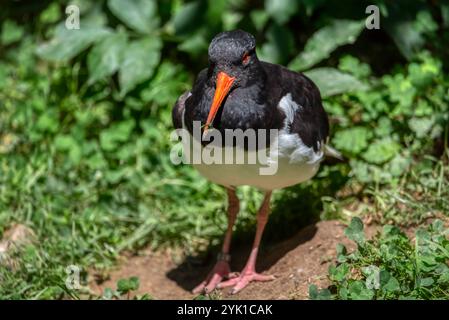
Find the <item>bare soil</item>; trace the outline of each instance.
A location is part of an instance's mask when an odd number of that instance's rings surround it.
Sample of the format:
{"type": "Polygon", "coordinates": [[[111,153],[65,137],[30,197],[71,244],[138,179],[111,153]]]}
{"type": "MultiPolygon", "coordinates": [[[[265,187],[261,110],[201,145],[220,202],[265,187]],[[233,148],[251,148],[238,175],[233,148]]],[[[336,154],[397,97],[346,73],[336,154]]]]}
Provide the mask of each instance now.
{"type": "MultiPolygon", "coordinates": [[[[293,237],[280,243],[264,246],[259,254],[257,270],[264,273],[276,275],[276,279],[270,282],[260,283],[253,283],[236,295],[230,295],[228,290],[217,290],[216,294],[224,299],[308,299],[308,285],[315,284],[322,288],[329,284],[326,276],[329,264],[334,262],[336,254],[336,245],[343,242],[350,251],[355,245],[344,236],[345,225],[337,221],[322,221],[302,229],[293,237]]],[[[191,299],[195,297],[190,291],[206,277],[215,262],[210,257],[202,260],[186,257],[180,259],[178,254],[171,252],[154,252],[147,250],[135,255],[124,255],[117,269],[110,272],[107,280],[101,283],[92,283],[91,287],[94,292],[101,293],[106,287],[115,288],[115,284],[118,279],[137,276],[140,280],[139,294],[148,293],[155,299],[191,299]]],[[[232,248],[232,257],[231,268],[235,271],[239,271],[243,268],[251,248],[232,248]]],[[[377,228],[373,226],[368,226],[366,231],[369,236],[374,234],[377,228]]]]}

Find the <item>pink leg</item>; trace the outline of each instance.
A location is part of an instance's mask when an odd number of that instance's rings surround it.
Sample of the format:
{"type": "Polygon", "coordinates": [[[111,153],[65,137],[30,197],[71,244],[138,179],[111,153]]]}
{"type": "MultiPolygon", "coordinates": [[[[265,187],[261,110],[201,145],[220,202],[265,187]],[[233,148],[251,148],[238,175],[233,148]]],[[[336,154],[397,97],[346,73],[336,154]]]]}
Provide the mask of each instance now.
{"type": "Polygon", "coordinates": [[[228,197],[228,225],[223,244],[221,253],[216,264],[205,280],[198,285],[198,286],[194,288],[193,293],[197,294],[203,292],[207,293],[213,291],[217,286],[224,278],[229,279],[237,276],[230,272],[229,262],[230,258],[229,253],[232,235],[232,231],[237,215],[239,211],[239,200],[236,194],[234,189],[227,189],[228,197]]]}
{"type": "Polygon", "coordinates": [[[268,281],[276,279],[272,275],[268,275],[258,274],[255,269],[258,250],[263,232],[268,219],[269,211],[269,206],[271,195],[271,191],[266,193],[264,200],[258,214],[257,219],[257,226],[256,233],[251,253],[248,260],[246,265],[241,273],[239,277],[233,278],[227,281],[221,282],[217,287],[220,288],[231,286],[235,286],[230,293],[234,294],[245,288],[251,281],[268,281]]]}

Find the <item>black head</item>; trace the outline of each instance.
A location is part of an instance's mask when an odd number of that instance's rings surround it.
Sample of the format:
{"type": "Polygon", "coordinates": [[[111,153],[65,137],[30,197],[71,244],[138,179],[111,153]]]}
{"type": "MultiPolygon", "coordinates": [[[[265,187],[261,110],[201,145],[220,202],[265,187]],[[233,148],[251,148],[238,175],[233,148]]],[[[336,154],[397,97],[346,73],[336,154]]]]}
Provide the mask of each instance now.
{"type": "Polygon", "coordinates": [[[254,76],[254,67],[259,65],[255,49],[256,49],[256,43],[255,39],[251,34],[241,30],[234,30],[220,33],[211,41],[208,52],[209,54],[209,70],[211,78],[215,79],[219,72],[224,72],[229,76],[235,78],[233,86],[245,86],[249,84],[252,76],[254,76]]]}
{"type": "Polygon", "coordinates": [[[221,32],[211,42],[209,48],[209,64],[208,75],[210,85],[215,86],[215,91],[213,100],[206,123],[206,130],[209,127],[222,103],[231,90],[237,87],[246,87],[262,79],[260,75],[262,69],[256,55],[255,49],[256,45],[255,38],[250,34],[241,30],[221,32]]]}

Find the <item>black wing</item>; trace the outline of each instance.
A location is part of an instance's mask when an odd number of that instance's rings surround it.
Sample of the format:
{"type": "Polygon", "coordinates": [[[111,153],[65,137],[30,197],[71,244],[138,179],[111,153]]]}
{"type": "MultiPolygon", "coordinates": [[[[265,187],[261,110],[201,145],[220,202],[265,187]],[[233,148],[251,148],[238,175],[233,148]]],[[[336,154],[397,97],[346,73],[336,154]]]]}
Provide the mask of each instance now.
{"type": "Polygon", "coordinates": [[[270,91],[269,99],[269,103],[273,105],[278,105],[279,101],[287,94],[291,94],[292,98],[300,107],[297,111],[290,128],[290,133],[297,133],[306,146],[311,147],[316,151],[319,149],[319,144],[326,142],[329,132],[329,126],[328,117],[322,105],[321,96],[318,88],[310,79],[303,74],[291,71],[281,66],[268,63],[262,61],[262,65],[267,73],[267,87],[270,91]]]}
{"type": "Polygon", "coordinates": [[[327,114],[322,105],[321,96],[318,88],[312,81],[303,74],[298,74],[301,78],[301,89],[298,90],[301,95],[293,95],[293,99],[303,108],[299,108],[292,123],[291,128],[291,133],[298,133],[301,139],[308,147],[313,147],[314,151],[318,151],[320,145],[326,142],[329,135],[329,123],[327,114]]]}

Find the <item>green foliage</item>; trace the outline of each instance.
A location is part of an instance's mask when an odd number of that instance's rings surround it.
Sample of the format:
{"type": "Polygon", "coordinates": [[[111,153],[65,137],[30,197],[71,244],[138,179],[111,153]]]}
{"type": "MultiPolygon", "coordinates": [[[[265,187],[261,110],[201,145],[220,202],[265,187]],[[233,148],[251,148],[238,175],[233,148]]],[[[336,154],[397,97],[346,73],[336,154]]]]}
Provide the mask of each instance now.
{"type": "Polygon", "coordinates": [[[138,84],[146,80],[152,76],[157,65],[160,59],[160,55],[159,51],[161,44],[158,38],[149,38],[140,40],[130,43],[126,51],[126,54],[120,67],[119,81],[121,89],[121,95],[123,96],[138,84]]]}
{"type": "Polygon", "coordinates": [[[358,127],[353,125],[352,127],[336,132],[334,140],[335,147],[339,150],[353,154],[359,154],[368,147],[368,142],[372,135],[372,132],[367,128],[362,126],[358,127]]]}
{"type": "Polygon", "coordinates": [[[2,31],[0,41],[3,45],[8,45],[17,41],[20,40],[23,35],[24,32],[23,28],[18,25],[13,21],[9,20],[7,20],[3,22],[2,31]]]}
{"type": "Polygon", "coordinates": [[[136,277],[132,277],[128,279],[120,279],[117,283],[117,289],[121,294],[125,294],[138,289],[139,287],[139,279],[136,277]]]}
{"type": "Polygon", "coordinates": [[[97,26],[88,26],[78,30],[70,30],[61,25],[55,31],[55,37],[50,41],[41,45],[37,50],[37,54],[41,57],[51,61],[67,61],[71,59],[87,48],[93,43],[101,40],[111,32],[108,29],[97,26]]]}
{"type": "MultiPolygon", "coordinates": [[[[303,195],[313,199],[310,210],[319,211],[323,205],[332,217],[346,203],[335,195],[347,178],[347,186],[364,186],[364,194],[372,204],[370,211],[382,223],[419,223],[438,212],[447,216],[448,176],[443,152],[435,153],[434,149],[447,142],[448,105],[449,101],[447,70],[447,6],[437,6],[419,0],[420,8],[407,4],[398,13],[390,2],[375,1],[387,15],[385,28],[396,32],[382,34],[393,38],[391,43],[381,42],[362,26],[367,2],[357,1],[340,9],[320,1],[260,1],[249,4],[241,0],[151,1],[75,1],[81,10],[80,30],[65,29],[65,2],[46,2],[28,9],[26,17],[12,5],[2,5],[0,42],[0,234],[15,222],[24,223],[35,231],[39,242],[18,255],[18,267],[13,270],[0,268],[0,298],[77,298],[89,292],[69,290],[64,286],[66,266],[74,264],[82,268],[84,285],[90,268],[102,269],[111,267],[122,250],[142,247],[179,246],[189,253],[219,244],[225,224],[225,193],[221,187],[209,183],[189,166],[174,166],[170,161],[171,109],[178,96],[190,88],[198,71],[207,65],[207,43],[220,31],[237,28],[248,30],[256,36],[259,56],[267,61],[281,63],[306,72],[319,86],[332,124],[331,143],[349,159],[349,163],[322,168],[317,178],[305,185],[276,193],[276,206],[281,207],[271,220],[286,228],[282,235],[296,231],[298,215],[312,219],[296,212],[303,195]],[[426,162],[430,153],[439,160],[426,162]],[[369,51],[381,47],[383,54],[369,51]],[[417,193],[423,198],[419,201],[414,199],[417,193]],[[441,20],[434,15],[441,10],[441,20]]],[[[249,188],[241,188],[242,207],[236,233],[254,229],[254,214],[261,199],[259,193],[249,188]]],[[[122,298],[137,287],[135,280],[125,280],[118,290],[105,292],[104,298],[122,298]]],[[[402,285],[401,277],[387,268],[390,278],[384,272],[386,290],[395,291],[397,281],[402,285]]],[[[351,298],[371,296],[359,282],[348,283],[351,298]]],[[[418,283],[424,287],[439,280],[426,273],[418,283]]],[[[353,225],[347,235],[362,242],[359,226],[353,225]]],[[[311,297],[328,297],[331,293],[311,287],[311,297]]],[[[345,278],[346,266],[334,271],[336,279],[345,278]]],[[[350,261],[344,249],[340,248],[338,262],[350,261]]]]}
{"type": "Polygon", "coordinates": [[[297,12],[298,8],[298,4],[296,1],[282,0],[265,0],[265,8],[269,15],[279,24],[283,24],[288,22],[289,18],[297,12]]]}
{"type": "Polygon", "coordinates": [[[360,218],[356,218],[358,217],[352,219],[350,224],[345,230],[345,235],[350,239],[356,242],[357,243],[363,243],[365,239],[363,231],[363,223],[360,218]]]}
{"type": "Polygon", "coordinates": [[[441,220],[435,220],[428,227],[418,229],[415,233],[414,240],[410,240],[407,236],[396,227],[389,225],[384,226],[381,233],[377,234],[372,240],[364,240],[363,224],[359,218],[354,218],[351,223],[345,231],[346,236],[357,243],[357,249],[351,253],[347,253],[345,247],[340,244],[338,250],[338,264],[329,267],[329,279],[332,283],[329,289],[319,290],[314,285],[310,287],[309,294],[312,299],[344,299],[357,300],[386,299],[449,299],[449,268],[446,263],[449,258],[449,243],[447,229],[441,220]]]}
{"type": "Polygon", "coordinates": [[[374,217],[382,224],[391,223],[404,226],[417,225],[434,216],[441,217],[449,212],[449,166],[443,160],[437,161],[433,159],[428,159],[407,170],[405,175],[401,178],[397,185],[378,187],[377,188],[371,187],[366,190],[366,194],[373,198],[374,205],[365,213],[374,217]]]}
{"type": "Polygon", "coordinates": [[[289,68],[300,71],[311,67],[326,58],[338,47],[342,45],[354,43],[364,26],[363,21],[335,20],[332,23],[324,27],[312,35],[306,44],[303,51],[289,64],[289,68]]]}
{"type": "MultiPolygon", "coordinates": [[[[447,129],[449,96],[447,90],[448,80],[443,73],[441,67],[441,62],[427,52],[422,52],[416,61],[409,64],[406,70],[393,74],[384,75],[380,80],[368,80],[368,84],[376,89],[369,89],[339,96],[329,103],[329,110],[338,117],[340,127],[333,138],[333,144],[351,159],[351,166],[357,179],[362,182],[378,182],[383,183],[395,181],[404,174],[411,162],[411,156],[431,152],[432,141],[447,129]]],[[[340,66],[347,71],[357,70],[359,78],[368,79],[369,67],[365,67],[353,57],[345,57],[340,61],[340,66]]]]}
{"type": "Polygon", "coordinates": [[[322,67],[324,68],[316,68],[309,71],[305,72],[305,75],[312,79],[316,83],[320,90],[322,97],[328,97],[333,95],[340,94],[346,92],[353,92],[358,90],[363,91],[368,87],[362,83],[350,74],[343,73],[336,69],[332,68],[322,67]]]}
{"type": "MultiPolygon", "coordinates": [[[[131,300],[131,295],[134,291],[138,290],[140,286],[140,280],[136,277],[131,277],[126,279],[119,279],[116,284],[117,288],[115,291],[110,288],[106,288],[102,294],[101,299],[105,300],[118,299],[124,299],[131,300]]],[[[152,298],[148,293],[143,295],[133,295],[132,300],[151,300],[152,298]]]]}
{"type": "Polygon", "coordinates": [[[120,68],[121,61],[125,50],[127,41],[126,34],[122,33],[109,35],[99,42],[89,53],[87,61],[88,68],[90,75],[89,82],[95,82],[113,74],[120,68]]]}
{"type": "Polygon", "coordinates": [[[157,7],[155,1],[133,0],[132,1],[120,0],[108,0],[107,4],[112,13],[130,28],[141,33],[151,33],[159,24],[159,19],[157,16],[157,7]]]}

